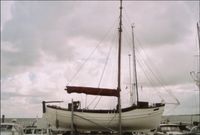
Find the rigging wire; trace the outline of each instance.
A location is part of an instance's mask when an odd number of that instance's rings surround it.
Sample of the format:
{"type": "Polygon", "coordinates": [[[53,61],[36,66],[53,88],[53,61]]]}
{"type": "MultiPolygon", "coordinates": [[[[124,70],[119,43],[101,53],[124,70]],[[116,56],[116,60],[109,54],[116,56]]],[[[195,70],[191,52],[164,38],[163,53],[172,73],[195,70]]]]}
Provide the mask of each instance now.
{"type": "MultiPolygon", "coordinates": [[[[144,65],[148,67],[146,68],[148,68],[150,72],[154,77],[160,84],[161,88],[165,89],[166,90],[167,90],[168,94],[169,94],[174,98],[177,103],[175,104],[180,104],[179,100],[170,92],[169,93],[169,89],[168,91],[165,87],[166,84],[164,82],[162,77],[161,76],[160,72],[158,72],[158,75],[155,74],[152,69],[151,66],[143,60],[144,65]]],[[[147,53],[144,53],[144,50],[140,42],[135,35],[137,42],[138,42],[141,49],[140,49],[143,54],[145,54],[147,53]]],[[[126,12],[127,11],[125,11],[127,19],[128,20],[124,19],[126,21],[124,22],[129,21],[130,21],[130,20],[126,12]]],[[[138,51],[137,47],[136,49],[137,53],[142,56],[140,52],[141,51],[138,51]]],[[[158,71],[155,67],[154,65],[152,64],[151,65],[154,66],[154,68],[158,71]]],[[[147,73],[146,72],[145,75],[147,78],[147,73]]],[[[151,60],[147,60],[149,61],[152,63],[154,63],[152,62],[151,61],[151,60]]],[[[130,35],[127,37],[131,37],[130,35]]],[[[148,58],[150,57],[147,57],[147,54],[146,57],[148,58]]],[[[137,62],[139,62],[138,59],[137,62]]],[[[141,67],[143,67],[142,64],[141,67]]],[[[151,79],[148,77],[149,79],[147,80],[151,79]]],[[[131,23],[126,23],[129,24],[131,23]]],[[[143,70],[144,72],[144,67],[143,70]]],[[[153,84],[152,82],[151,84],[153,84]]]]}
{"type": "Polygon", "coordinates": [[[126,9],[125,7],[124,12],[126,17],[125,19],[124,17],[125,23],[126,21],[129,26],[127,27],[131,28],[132,23],[131,22],[134,22],[132,21],[131,20],[128,16],[126,9]],[[130,22],[130,23],[129,23],[129,22],[130,22]]]}
{"type": "MultiPolygon", "coordinates": [[[[105,39],[110,32],[113,28],[115,25],[111,25],[113,26],[107,31],[105,35],[102,39],[95,47],[88,56],[83,62],[78,69],[76,73],[75,71],[75,73],[69,81],[68,80],[67,86],[72,82],[79,73],[81,70],[91,57],[101,44],[105,39]]],[[[116,21],[115,19],[114,24],[116,24],[117,20],[116,21]]]]}
{"type": "Polygon", "coordinates": [[[114,119],[117,115],[117,113],[113,112],[115,113],[113,117],[108,123],[107,125],[109,125],[114,119]]]}
{"type": "MultiPolygon", "coordinates": [[[[159,71],[159,70],[156,69],[154,65],[152,64],[150,65],[153,65],[153,66],[157,72],[158,75],[155,74],[152,69],[151,66],[150,67],[148,63],[146,63],[143,59],[144,65],[146,65],[149,70],[153,76],[154,76],[156,80],[159,80],[157,81],[161,84],[161,88],[165,89],[166,90],[167,90],[168,94],[169,94],[176,100],[177,104],[180,104],[179,100],[170,92],[169,93],[169,89],[168,91],[165,87],[166,84],[165,84],[161,75],[159,71]]],[[[138,46],[142,48],[140,49],[143,53],[143,54],[147,54],[145,53],[144,53],[144,49],[143,49],[140,41],[139,41],[135,35],[136,39],[136,41],[137,39],[139,44],[140,45],[138,46]]],[[[126,16],[128,21],[130,21],[130,20],[125,10],[126,16]]],[[[140,51],[139,52],[136,48],[136,50],[140,56],[140,51]]],[[[154,63],[150,60],[149,59],[147,60],[151,62],[149,63],[154,63]]],[[[150,58],[148,56],[145,57],[150,58]]],[[[159,90],[158,92],[160,93],[159,90]]],[[[142,65],[141,67],[143,67],[142,65]]],[[[147,74],[146,75],[147,77],[147,74]]]]}
{"type": "Polygon", "coordinates": [[[111,51],[113,47],[113,45],[111,45],[109,49],[108,56],[107,54],[105,65],[104,63],[104,67],[99,81],[98,88],[100,87],[102,79],[104,75],[106,67],[107,67],[109,58],[111,53],[111,51]]]}
{"type": "MultiPolygon", "coordinates": [[[[99,85],[98,83],[98,88],[99,88],[104,74],[105,70],[107,66],[108,62],[111,52],[111,51],[113,47],[114,46],[111,46],[108,53],[104,67],[102,74],[100,78],[99,85]]],[[[101,95],[98,101],[94,107],[94,110],[100,101],[102,97],[101,95]]],[[[100,92],[101,92],[101,91],[100,90],[100,92]]]]}
{"type": "MultiPolygon", "coordinates": [[[[178,105],[181,103],[179,101],[173,93],[172,93],[168,91],[171,91],[166,88],[166,84],[163,82],[165,82],[163,78],[162,77],[161,73],[159,71],[156,67],[151,60],[152,59],[149,59],[148,60],[151,64],[151,66],[149,65],[150,64],[144,61],[145,64],[151,73],[159,83],[161,87],[162,88],[168,92],[168,94],[169,94],[175,99],[176,103],[173,103],[178,105]],[[156,71],[157,75],[153,71],[151,67],[152,66],[157,72],[156,71]]],[[[142,45],[140,41],[138,39],[138,44],[139,42],[141,49],[142,47],[141,51],[142,49],[143,54],[145,54],[144,52],[144,48],[143,50],[142,45]]],[[[147,55],[146,53],[146,56],[148,58],[149,58],[147,55]]]]}
{"type": "MultiPolygon", "coordinates": [[[[113,36],[113,38],[110,43],[111,43],[110,47],[109,48],[108,55],[107,53],[106,61],[105,61],[103,69],[99,80],[98,87],[99,88],[101,84],[103,77],[105,73],[106,68],[108,64],[108,59],[109,61],[110,56],[113,46],[112,44],[114,40],[115,37],[116,39],[116,36],[113,36]]],[[[85,108],[89,108],[89,107],[92,103],[96,103],[94,102],[97,98],[98,100],[99,95],[98,98],[96,95],[85,108]]],[[[100,97],[94,108],[96,107],[100,100],[102,96],[100,96],[100,97]]],[[[100,90],[99,94],[101,92],[100,90]]],[[[112,35],[114,35],[113,33],[112,35]]]]}
{"type": "Polygon", "coordinates": [[[152,87],[156,90],[157,90],[159,94],[158,95],[161,100],[164,100],[160,94],[159,96],[160,93],[158,89],[154,86],[154,82],[151,78],[143,67],[143,64],[141,64],[140,60],[136,59],[137,62],[140,66],[143,71],[143,72],[145,76],[149,82],[151,87],[152,87]]]}
{"type": "MultiPolygon", "coordinates": [[[[136,95],[136,97],[133,97],[134,94],[132,93],[136,93],[136,92],[137,91],[132,91],[135,89],[136,90],[136,88],[134,84],[136,83],[132,81],[135,79],[133,75],[133,77],[131,76],[132,74],[131,70],[133,70],[133,74],[135,71],[133,69],[135,68],[131,66],[131,60],[132,56],[131,58],[130,55],[134,52],[132,51],[130,52],[129,52],[129,57],[128,55],[129,59],[129,81],[130,85],[129,83],[130,87],[129,91],[130,97],[130,101],[129,101],[131,104],[132,106],[132,104],[137,102],[137,94],[136,95]],[[133,84],[134,86],[132,86],[133,84]]],[[[125,35],[128,33],[126,29],[127,28],[123,26],[124,32],[125,30],[124,35],[124,43],[126,41],[129,46],[128,45],[129,49],[127,50],[132,50],[133,49],[132,46],[133,43],[128,41],[132,41],[127,38],[130,37],[125,35]]],[[[124,21],[125,23],[123,24],[126,24],[126,21],[124,21]]]]}
{"type": "MultiPolygon", "coordinates": [[[[145,76],[149,82],[151,87],[154,87],[153,83],[154,85],[153,81],[154,82],[150,77],[151,76],[146,74],[148,74],[144,68],[143,64],[144,66],[145,64],[140,63],[143,62],[144,63],[142,59],[139,58],[141,57],[136,57],[136,61],[139,65],[144,73],[145,76]]],[[[136,47],[135,49],[138,55],[140,54],[138,49],[136,47]]],[[[128,33],[126,29],[127,28],[124,28],[125,32],[123,33],[128,33]]],[[[128,36],[129,37],[131,36],[129,35],[124,37],[126,37],[126,40],[128,36]]],[[[159,94],[159,96],[163,101],[163,99],[159,94]]],[[[130,41],[130,38],[129,39],[126,41],[130,41]]],[[[129,45],[132,43],[128,43],[129,45]]],[[[154,89],[156,89],[155,87],[154,89]]]]}
{"type": "MultiPolygon", "coordinates": [[[[104,40],[108,37],[109,33],[114,29],[114,27],[117,23],[117,19],[116,19],[113,24],[103,37],[102,40],[99,41],[99,42],[89,54],[86,58],[85,60],[84,58],[84,60],[81,64],[78,69],[68,82],[67,85],[68,86],[76,77],[80,72],[81,70],[84,66],[89,60],[91,57],[100,46],[104,40]]],[[[87,101],[87,96],[86,94],[85,103],[85,109],[87,109],[87,103],[88,99],[87,101]]],[[[82,95],[81,96],[82,98],[82,95]]]]}
{"type": "MultiPolygon", "coordinates": [[[[111,44],[109,48],[108,55],[107,53],[106,61],[105,61],[103,69],[99,80],[98,87],[99,88],[101,84],[105,71],[108,64],[109,59],[111,54],[111,52],[113,48],[113,44],[112,43],[116,37],[115,35],[111,41],[111,44]]],[[[97,98],[97,96],[95,96],[88,106],[86,107],[89,107],[93,102],[94,104],[94,102],[97,98]]],[[[95,104],[94,108],[94,110],[100,101],[102,97],[101,95],[97,103],[95,104]]],[[[98,92],[101,93],[101,91],[98,92]]]]}
{"type": "MultiPolygon", "coordinates": [[[[153,78],[152,80],[149,74],[148,76],[148,74],[144,68],[143,64],[144,66],[145,64],[140,63],[144,60],[140,59],[140,57],[136,57],[136,61],[139,65],[137,66],[140,66],[146,78],[150,84],[150,86],[154,88],[155,89],[160,93],[154,86],[153,83],[154,85],[153,81],[154,83],[153,78]]],[[[131,46],[132,43],[130,43],[129,40],[130,42],[130,38],[128,39],[127,37],[129,37],[131,36],[129,35],[124,37],[126,37],[125,39],[128,41],[126,42],[129,42],[128,44],[131,46]]],[[[138,49],[136,47],[135,49],[138,55],[140,54],[138,49]]],[[[123,33],[127,34],[128,33],[126,29],[127,28],[124,28],[125,32],[123,33]]],[[[159,95],[158,95],[161,100],[165,100],[159,95]]]]}

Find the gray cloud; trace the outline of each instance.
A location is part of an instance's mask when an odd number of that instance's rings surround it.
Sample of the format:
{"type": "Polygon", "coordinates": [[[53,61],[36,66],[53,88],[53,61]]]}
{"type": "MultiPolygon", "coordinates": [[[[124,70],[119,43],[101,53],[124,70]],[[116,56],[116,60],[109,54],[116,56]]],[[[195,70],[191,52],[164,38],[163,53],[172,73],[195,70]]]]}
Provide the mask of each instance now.
{"type": "MultiPolygon", "coordinates": [[[[115,22],[118,17],[118,2],[79,2],[81,3],[73,2],[15,2],[12,8],[12,19],[5,23],[2,32],[2,46],[6,46],[4,42],[7,42],[13,45],[13,47],[19,50],[15,52],[10,52],[2,50],[3,63],[2,66],[3,75],[8,73],[26,69],[26,67],[30,67],[38,64],[42,58],[41,54],[49,55],[57,60],[73,59],[74,55],[73,50],[83,45],[81,43],[74,46],[70,46],[69,41],[71,37],[84,37],[90,39],[102,40],[104,34],[111,26],[115,22]],[[12,68],[14,64],[16,68],[12,68]]],[[[178,2],[171,4],[167,2],[158,2],[154,3],[150,2],[145,3],[133,2],[125,2],[123,7],[129,10],[123,12],[130,13],[130,18],[135,18],[133,20],[136,24],[136,29],[140,39],[144,41],[145,46],[150,45],[149,47],[167,44],[173,44],[179,42],[190,33],[190,27],[187,26],[191,23],[190,14],[185,8],[184,3],[178,3],[178,2]],[[160,11],[151,10],[156,8],[160,11]],[[135,14],[139,12],[142,14],[135,14]]],[[[126,26],[125,22],[123,26],[126,26]]]]}
{"type": "Polygon", "coordinates": [[[3,47],[7,45],[6,42],[12,45],[18,51],[12,51],[2,50],[2,59],[3,57],[2,63],[2,67],[3,75],[8,73],[26,69],[28,67],[36,65],[40,62],[41,57],[41,53],[52,56],[56,58],[56,60],[68,59],[69,61],[73,56],[72,54],[73,48],[68,45],[68,38],[62,31],[63,27],[60,27],[59,21],[64,15],[68,16],[68,12],[65,12],[66,8],[69,10],[73,10],[73,6],[69,4],[58,3],[54,2],[15,2],[12,9],[12,17],[4,26],[2,32],[2,45],[3,47]]]}
{"type": "Polygon", "coordinates": [[[134,22],[136,26],[136,35],[138,35],[140,39],[143,39],[143,41],[146,47],[163,46],[161,45],[169,44],[173,45],[174,44],[181,41],[183,39],[187,36],[189,36],[191,32],[191,25],[192,21],[191,20],[193,16],[191,16],[191,12],[189,12],[184,2],[172,2],[174,3],[160,1],[162,2],[135,2],[137,3],[129,2],[128,8],[129,7],[127,11],[128,13],[132,13],[134,14],[130,14],[130,20],[134,22]],[[137,9],[142,14],[136,14],[138,13],[137,9]],[[137,6],[139,7],[137,8],[133,8],[137,6]]]}
{"type": "Polygon", "coordinates": [[[2,47],[6,48],[7,44],[11,44],[13,49],[14,47],[18,51],[11,51],[2,49],[2,72],[4,76],[14,73],[22,72],[28,68],[41,64],[41,59],[44,54],[51,58],[55,58],[56,61],[68,60],[68,61],[73,59],[75,53],[74,50],[79,48],[79,46],[83,46],[82,43],[72,46],[69,43],[72,37],[82,37],[99,40],[102,39],[106,30],[111,24],[107,22],[114,22],[112,18],[117,18],[109,14],[102,13],[102,7],[104,10],[104,12],[108,12],[112,14],[113,8],[109,7],[114,7],[113,3],[109,2],[108,3],[98,2],[98,4],[95,2],[91,2],[87,3],[83,2],[76,3],[70,2],[15,2],[12,7],[11,11],[12,18],[4,24],[2,32],[2,47]]]}

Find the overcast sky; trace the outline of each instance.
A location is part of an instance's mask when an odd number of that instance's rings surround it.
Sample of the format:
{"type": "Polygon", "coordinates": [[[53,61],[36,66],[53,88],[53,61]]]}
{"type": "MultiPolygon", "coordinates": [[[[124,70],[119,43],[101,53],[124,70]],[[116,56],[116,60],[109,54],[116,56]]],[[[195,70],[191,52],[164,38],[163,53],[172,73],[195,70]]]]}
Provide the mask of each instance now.
{"type": "MultiPolygon", "coordinates": [[[[117,56],[117,47],[119,12],[119,1],[107,1],[58,1],[19,1],[15,2],[9,1],[1,1],[1,114],[5,114],[8,117],[42,117],[41,102],[44,100],[63,100],[66,106],[72,99],[83,101],[82,107],[84,107],[92,102],[91,106],[94,107],[100,98],[99,107],[104,107],[111,108],[115,107],[116,98],[105,98],[89,96],[82,94],[68,94],[63,90],[67,84],[72,85],[78,85],[98,87],[116,88],[117,80],[116,68],[117,56]],[[107,59],[107,65],[102,80],[100,79],[107,59]]],[[[163,100],[168,103],[175,103],[177,98],[180,102],[180,106],[168,105],[164,114],[198,114],[198,89],[190,74],[191,70],[197,72],[198,66],[197,60],[198,48],[196,24],[199,19],[199,14],[198,1],[161,1],[157,2],[153,1],[125,1],[123,4],[123,34],[122,38],[123,42],[122,55],[122,97],[126,97],[122,101],[123,106],[128,106],[129,102],[127,96],[130,90],[129,63],[129,59],[128,54],[132,54],[131,45],[132,41],[131,36],[131,23],[135,25],[134,31],[135,35],[136,53],[139,87],[139,99],[144,100],[159,101],[163,100]]]]}

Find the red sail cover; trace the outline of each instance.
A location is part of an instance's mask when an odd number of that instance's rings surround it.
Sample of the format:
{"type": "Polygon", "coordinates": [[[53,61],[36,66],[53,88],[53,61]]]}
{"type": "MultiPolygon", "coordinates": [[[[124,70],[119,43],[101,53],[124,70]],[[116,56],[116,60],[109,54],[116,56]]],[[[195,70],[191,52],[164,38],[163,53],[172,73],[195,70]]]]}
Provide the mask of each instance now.
{"type": "Polygon", "coordinates": [[[116,89],[99,88],[86,87],[72,86],[66,86],[66,89],[65,90],[69,93],[83,93],[91,95],[107,96],[114,96],[118,97],[119,93],[116,89]]]}

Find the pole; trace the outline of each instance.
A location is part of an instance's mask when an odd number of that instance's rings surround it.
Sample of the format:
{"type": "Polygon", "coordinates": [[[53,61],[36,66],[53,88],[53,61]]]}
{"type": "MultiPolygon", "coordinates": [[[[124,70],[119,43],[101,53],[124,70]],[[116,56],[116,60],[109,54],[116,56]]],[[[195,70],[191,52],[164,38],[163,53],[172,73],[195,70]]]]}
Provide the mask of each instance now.
{"type": "Polygon", "coordinates": [[[74,135],[74,109],[73,98],[72,100],[71,113],[71,135],[74,135]]]}
{"type": "Polygon", "coordinates": [[[5,115],[2,115],[2,123],[6,122],[5,121],[5,115]]]}
{"type": "MultiPolygon", "coordinates": [[[[197,25],[197,30],[198,34],[199,48],[199,54],[198,52],[199,56],[198,59],[199,57],[198,63],[199,67],[199,71],[197,71],[197,80],[199,91],[199,127],[200,125],[200,30],[198,22],[197,25]]],[[[199,20],[198,20],[200,24],[200,1],[199,2],[199,19],[198,17],[199,20]]]]}
{"type": "MultiPolygon", "coordinates": [[[[197,68],[199,68],[196,74],[197,74],[196,77],[197,84],[199,89],[199,126],[200,124],[200,66],[197,68]]],[[[198,40],[199,46],[198,59],[198,65],[200,65],[200,30],[198,22],[197,24],[197,28],[198,40]]]]}
{"type": "Polygon", "coordinates": [[[47,102],[43,101],[42,102],[42,109],[44,114],[46,111],[46,107],[45,103],[47,102]]]}

